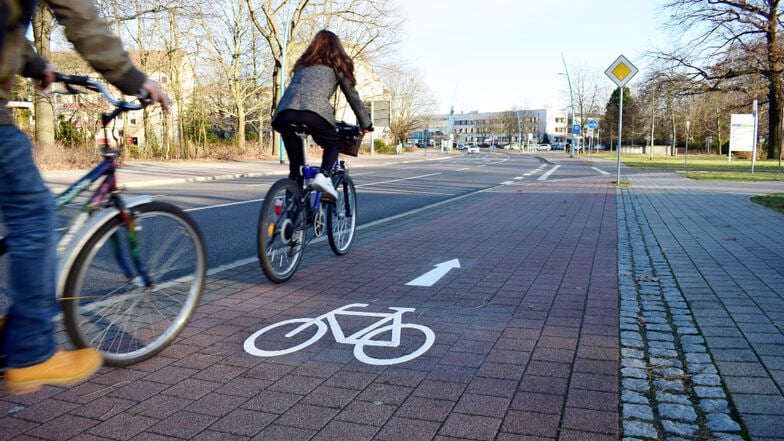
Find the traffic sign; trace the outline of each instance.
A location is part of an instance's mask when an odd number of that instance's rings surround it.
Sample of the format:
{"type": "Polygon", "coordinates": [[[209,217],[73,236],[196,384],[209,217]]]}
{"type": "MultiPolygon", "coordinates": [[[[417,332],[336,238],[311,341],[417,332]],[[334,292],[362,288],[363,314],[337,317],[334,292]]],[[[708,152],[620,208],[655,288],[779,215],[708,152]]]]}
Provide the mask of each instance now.
{"type": "Polygon", "coordinates": [[[598,124],[596,120],[591,119],[587,121],[587,127],[592,130],[595,130],[598,126],[598,124]]]}
{"type": "Polygon", "coordinates": [[[574,135],[579,135],[581,132],[581,126],[579,123],[575,123],[573,126],[573,127],[572,131],[574,135]]]}
{"type": "Polygon", "coordinates": [[[622,55],[608,67],[605,73],[618,87],[622,87],[630,81],[639,71],[631,62],[622,55]]]}

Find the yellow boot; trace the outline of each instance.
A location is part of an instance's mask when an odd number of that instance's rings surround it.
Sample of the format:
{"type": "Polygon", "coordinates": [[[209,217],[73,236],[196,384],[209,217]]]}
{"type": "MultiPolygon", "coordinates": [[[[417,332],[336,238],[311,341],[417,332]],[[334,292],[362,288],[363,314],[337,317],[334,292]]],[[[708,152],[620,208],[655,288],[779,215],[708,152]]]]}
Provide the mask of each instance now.
{"type": "Polygon", "coordinates": [[[72,351],[65,351],[60,349],[49,359],[44,362],[24,368],[5,368],[5,388],[8,393],[15,394],[21,394],[34,392],[40,389],[42,385],[62,385],[73,384],[86,379],[93,375],[102,366],[102,357],[97,350],[89,348],[72,351]]]}

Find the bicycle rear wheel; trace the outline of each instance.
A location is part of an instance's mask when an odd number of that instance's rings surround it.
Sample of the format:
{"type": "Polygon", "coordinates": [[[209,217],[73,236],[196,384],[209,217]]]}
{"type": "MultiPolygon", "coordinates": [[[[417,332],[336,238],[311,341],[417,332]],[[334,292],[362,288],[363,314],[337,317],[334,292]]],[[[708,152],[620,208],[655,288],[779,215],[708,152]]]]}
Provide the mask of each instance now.
{"type": "Polygon", "coordinates": [[[356,227],[357,215],[357,198],[354,184],[351,178],[347,175],[343,175],[340,179],[336,188],[338,195],[337,200],[329,204],[327,216],[327,226],[329,243],[332,250],[336,255],[343,255],[348,252],[352,244],[356,227]]]}
{"type": "Polygon", "coordinates": [[[195,311],[202,294],[206,277],[207,263],[206,249],[201,232],[191,217],[175,206],[162,202],[149,202],[133,208],[133,232],[118,214],[95,232],[79,252],[68,274],[62,299],[62,304],[66,329],[73,343],[79,347],[94,347],[102,353],[106,364],[112,366],[126,366],[150,358],[165,348],[180,334],[195,311]],[[138,245],[138,257],[144,270],[153,284],[146,287],[137,266],[133,264],[134,258],[130,243],[135,239],[138,245]]]}
{"type": "Polygon", "coordinates": [[[301,202],[301,192],[295,181],[288,179],[283,179],[276,182],[267,193],[262,205],[257,228],[257,252],[262,269],[269,280],[276,283],[281,283],[290,279],[295,272],[301,260],[305,244],[306,232],[305,210],[301,202]]]}

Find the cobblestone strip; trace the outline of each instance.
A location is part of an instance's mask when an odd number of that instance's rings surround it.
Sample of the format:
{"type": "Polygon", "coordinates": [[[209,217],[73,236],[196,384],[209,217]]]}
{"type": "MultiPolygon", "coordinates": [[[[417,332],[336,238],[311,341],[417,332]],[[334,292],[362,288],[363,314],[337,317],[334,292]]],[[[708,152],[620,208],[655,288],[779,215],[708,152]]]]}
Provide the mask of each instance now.
{"type": "Polygon", "coordinates": [[[734,441],[744,440],[744,434],[727,397],[720,377],[681,292],[636,199],[630,190],[624,188],[618,192],[618,262],[620,302],[621,386],[621,425],[624,441],[645,440],[719,440],[734,441]]]}

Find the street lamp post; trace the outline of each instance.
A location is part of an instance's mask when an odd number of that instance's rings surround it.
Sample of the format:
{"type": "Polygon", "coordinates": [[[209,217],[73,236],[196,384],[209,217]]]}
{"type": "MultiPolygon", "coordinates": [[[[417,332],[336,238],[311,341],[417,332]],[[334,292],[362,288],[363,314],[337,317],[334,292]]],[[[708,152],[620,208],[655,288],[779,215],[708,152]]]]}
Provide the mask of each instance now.
{"type": "MultiPolygon", "coordinates": [[[[292,9],[292,0],[288,0],[284,28],[282,47],[282,54],[279,91],[280,89],[279,99],[282,98],[285,86],[286,63],[287,45],[290,21],[291,21],[292,9]]],[[[279,137],[279,154],[280,164],[286,163],[285,162],[284,152],[285,148],[282,137],[279,137]]]]}
{"type": "Polygon", "coordinates": [[[689,137],[690,121],[686,120],[686,133],[685,154],[685,160],[684,158],[685,163],[685,167],[688,167],[688,157],[689,137]]]}
{"type": "Polygon", "coordinates": [[[570,125],[571,132],[571,136],[570,157],[574,156],[575,141],[574,128],[574,118],[575,120],[574,105],[572,87],[568,70],[563,54],[561,53],[563,63],[565,70],[565,75],[566,75],[569,88],[570,99],[571,115],[571,127],[570,125]]]}
{"type": "Polygon", "coordinates": [[[522,133],[520,121],[519,110],[516,110],[517,123],[518,127],[518,142],[520,145],[520,149],[522,152],[522,133]]]}

